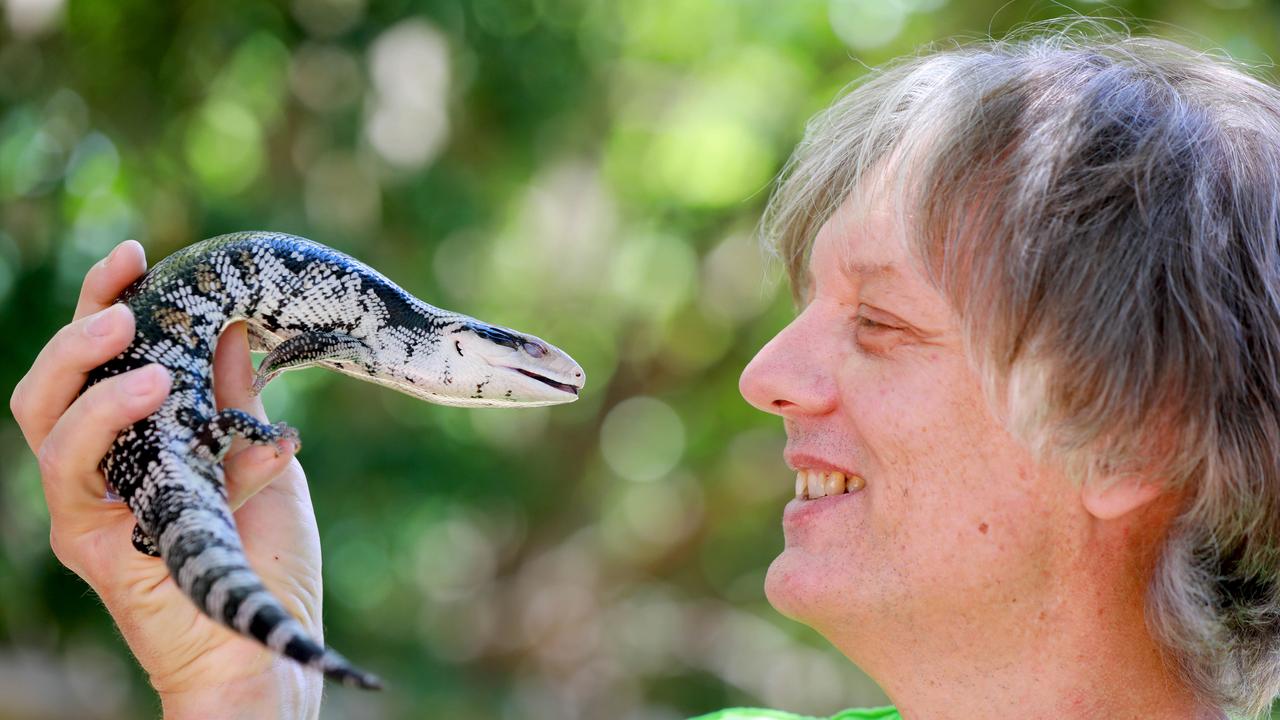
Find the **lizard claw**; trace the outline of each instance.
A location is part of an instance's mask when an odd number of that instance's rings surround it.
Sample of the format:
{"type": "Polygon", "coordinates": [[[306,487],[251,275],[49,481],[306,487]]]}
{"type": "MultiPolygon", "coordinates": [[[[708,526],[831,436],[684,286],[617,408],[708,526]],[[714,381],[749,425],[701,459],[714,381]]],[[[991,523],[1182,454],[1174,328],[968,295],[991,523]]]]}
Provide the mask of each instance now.
{"type": "Polygon", "coordinates": [[[298,452],[301,448],[300,434],[296,429],[284,422],[272,423],[271,427],[276,436],[275,443],[276,456],[278,456],[287,450],[282,444],[286,442],[292,443],[294,447],[293,452],[298,452]]]}

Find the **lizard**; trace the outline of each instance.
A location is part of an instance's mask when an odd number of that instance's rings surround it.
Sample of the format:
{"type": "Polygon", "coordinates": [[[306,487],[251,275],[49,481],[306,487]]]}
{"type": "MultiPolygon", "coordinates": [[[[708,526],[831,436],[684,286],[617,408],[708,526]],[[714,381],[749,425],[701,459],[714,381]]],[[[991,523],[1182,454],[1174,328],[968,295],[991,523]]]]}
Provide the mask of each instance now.
{"type": "Polygon", "coordinates": [[[574,401],[585,382],[584,370],[569,355],[541,339],[426,304],[362,262],[314,241],[282,233],[241,231],[188,245],[159,262],[118,295],[135,315],[136,336],[124,351],[89,373],[84,389],[115,375],[158,361],[171,372],[171,392],[157,411],[120,432],[100,464],[110,492],[126,503],[137,520],[132,540],[136,550],[162,559],[177,585],[205,615],[336,681],[361,688],[380,689],[382,681],[307,634],[248,564],[226,497],[222,460],[235,436],[260,445],[297,439],[298,433],[285,423],[268,424],[237,408],[216,410],[212,388],[212,358],[219,336],[229,323],[245,320],[252,350],[266,352],[252,381],[255,395],[282,372],[318,365],[441,405],[503,407],[550,405],[574,401]]]}

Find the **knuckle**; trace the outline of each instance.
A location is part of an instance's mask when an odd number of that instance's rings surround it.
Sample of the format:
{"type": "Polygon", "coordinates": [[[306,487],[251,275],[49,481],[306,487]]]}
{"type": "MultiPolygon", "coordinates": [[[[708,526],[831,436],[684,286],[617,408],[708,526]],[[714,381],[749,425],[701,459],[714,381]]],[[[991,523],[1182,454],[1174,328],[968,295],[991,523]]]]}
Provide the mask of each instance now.
{"type": "Polygon", "coordinates": [[[50,529],[50,547],[55,557],[65,566],[74,570],[73,565],[67,544],[64,538],[64,534],[59,532],[55,526],[50,529]]]}
{"type": "Polygon", "coordinates": [[[50,548],[56,559],[64,566],[82,578],[86,577],[86,565],[80,561],[75,544],[68,539],[67,533],[54,526],[50,530],[50,548]]]}
{"type": "Polygon", "coordinates": [[[9,401],[10,410],[13,416],[20,426],[24,424],[26,401],[26,378],[24,377],[14,388],[9,401]]]}
{"type": "Polygon", "coordinates": [[[88,338],[81,330],[83,320],[62,326],[49,341],[48,348],[50,356],[60,357],[73,354],[79,346],[88,338]]]}
{"type": "Polygon", "coordinates": [[[61,540],[61,536],[56,527],[51,527],[49,535],[49,542],[51,550],[57,559],[65,564],[63,557],[65,552],[65,548],[61,540]]]}
{"type": "Polygon", "coordinates": [[[46,480],[53,480],[60,477],[65,463],[65,459],[54,443],[50,439],[46,439],[36,452],[39,471],[46,480]]]}

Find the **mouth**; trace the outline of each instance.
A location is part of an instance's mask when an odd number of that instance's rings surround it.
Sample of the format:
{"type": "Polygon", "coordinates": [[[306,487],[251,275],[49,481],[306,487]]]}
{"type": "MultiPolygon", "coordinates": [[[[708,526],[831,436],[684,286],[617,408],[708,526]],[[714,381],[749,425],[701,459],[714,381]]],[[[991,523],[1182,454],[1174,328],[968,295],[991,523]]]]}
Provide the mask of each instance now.
{"type": "Polygon", "coordinates": [[[528,377],[558,390],[577,396],[581,387],[559,382],[527,370],[519,368],[508,368],[528,377]]]}
{"type": "Polygon", "coordinates": [[[795,492],[796,500],[807,501],[829,496],[857,493],[865,487],[865,479],[855,474],[849,474],[839,471],[817,470],[801,468],[796,471],[795,492]]]}

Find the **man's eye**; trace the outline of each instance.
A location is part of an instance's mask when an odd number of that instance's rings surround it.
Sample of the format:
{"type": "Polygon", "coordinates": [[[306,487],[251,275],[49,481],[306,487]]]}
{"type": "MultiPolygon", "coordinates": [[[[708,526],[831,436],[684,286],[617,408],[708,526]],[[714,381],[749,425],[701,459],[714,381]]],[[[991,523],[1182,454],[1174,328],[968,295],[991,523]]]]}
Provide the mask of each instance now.
{"type": "Polygon", "coordinates": [[[894,326],[878,322],[867,317],[859,315],[855,319],[856,326],[862,329],[875,330],[894,330],[899,328],[894,326]]]}

